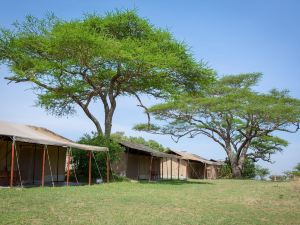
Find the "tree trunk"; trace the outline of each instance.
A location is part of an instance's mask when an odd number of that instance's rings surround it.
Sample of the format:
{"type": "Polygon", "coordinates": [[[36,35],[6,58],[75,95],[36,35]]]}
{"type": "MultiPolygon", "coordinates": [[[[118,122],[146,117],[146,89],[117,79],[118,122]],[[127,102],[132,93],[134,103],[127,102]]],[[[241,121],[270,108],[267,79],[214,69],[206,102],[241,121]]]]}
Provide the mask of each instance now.
{"type": "Polygon", "coordinates": [[[228,155],[230,163],[232,173],[233,177],[234,178],[238,179],[242,178],[243,161],[244,160],[240,160],[236,155],[232,153],[233,154],[228,155]]]}
{"type": "Polygon", "coordinates": [[[105,138],[110,138],[112,125],[113,116],[115,111],[116,106],[115,101],[113,105],[112,103],[110,109],[109,107],[105,107],[104,112],[105,110],[105,120],[104,124],[105,126],[105,130],[104,134],[105,138]]]}
{"type": "Polygon", "coordinates": [[[232,172],[233,176],[233,178],[239,179],[242,178],[242,172],[239,166],[233,165],[231,165],[232,172]]]}
{"type": "Polygon", "coordinates": [[[107,117],[105,114],[105,132],[104,134],[106,138],[109,138],[111,134],[112,122],[112,115],[111,118],[108,114],[107,117]]]}

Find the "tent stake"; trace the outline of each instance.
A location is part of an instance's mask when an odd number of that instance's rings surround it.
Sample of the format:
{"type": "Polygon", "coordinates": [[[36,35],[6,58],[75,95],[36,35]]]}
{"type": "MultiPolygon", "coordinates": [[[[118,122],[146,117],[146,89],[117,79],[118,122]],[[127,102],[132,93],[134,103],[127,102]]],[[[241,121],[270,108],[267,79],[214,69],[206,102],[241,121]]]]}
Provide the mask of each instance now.
{"type": "Polygon", "coordinates": [[[13,140],[12,144],[12,148],[11,163],[11,169],[10,173],[11,171],[10,178],[10,185],[11,189],[13,187],[14,171],[14,161],[15,149],[14,147],[15,143],[13,140]]]}
{"type": "Polygon", "coordinates": [[[68,155],[67,160],[67,186],[69,186],[70,171],[70,150],[67,150],[68,154],[67,152],[68,155]]]}
{"type": "Polygon", "coordinates": [[[45,158],[46,150],[46,146],[44,146],[43,152],[42,167],[42,187],[44,187],[44,182],[45,168],[45,158]]]}
{"type": "Polygon", "coordinates": [[[92,165],[92,153],[90,150],[89,155],[89,185],[91,185],[91,181],[92,177],[91,175],[92,165]]]}

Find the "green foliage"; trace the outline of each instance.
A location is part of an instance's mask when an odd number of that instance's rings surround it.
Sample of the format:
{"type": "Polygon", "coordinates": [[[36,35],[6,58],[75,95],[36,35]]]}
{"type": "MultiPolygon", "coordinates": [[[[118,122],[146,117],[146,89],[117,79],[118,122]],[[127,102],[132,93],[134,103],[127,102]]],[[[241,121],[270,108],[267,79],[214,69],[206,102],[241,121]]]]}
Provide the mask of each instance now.
{"type": "Polygon", "coordinates": [[[214,71],[206,66],[204,62],[196,62],[185,44],[176,40],[169,31],[154,27],[149,21],[138,16],[136,11],[128,10],[124,11],[116,10],[103,16],[88,14],[82,18],[68,21],[57,18],[53,15],[40,19],[30,16],[26,17],[23,23],[14,23],[14,29],[0,29],[0,63],[6,64],[14,75],[6,79],[17,82],[28,82],[33,83],[38,97],[38,105],[44,107],[48,112],[61,116],[75,113],[78,106],[82,109],[95,125],[99,134],[105,134],[108,138],[111,130],[112,118],[117,104],[116,100],[119,96],[130,95],[134,96],[142,94],[163,98],[172,95],[177,95],[183,92],[195,93],[200,91],[214,79],[214,71]],[[90,102],[99,102],[103,105],[105,114],[104,133],[100,124],[88,109],[90,102]]]}
{"type": "MultiPolygon", "coordinates": [[[[256,176],[255,165],[254,161],[249,159],[246,159],[244,162],[243,166],[242,166],[243,168],[240,179],[241,178],[248,179],[251,179],[255,177],[256,176]]],[[[219,173],[219,177],[222,178],[226,179],[230,179],[234,177],[231,168],[231,164],[229,159],[227,158],[224,165],[222,165],[219,173]]]]}
{"type": "Polygon", "coordinates": [[[270,174],[270,172],[268,168],[264,168],[258,165],[256,165],[255,168],[255,172],[256,176],[259,176],[261,180],[264,180],[266,176],[270,174]]]}
{"type": "Polygon", "coordinates": [[[233,177],[230,164],[228,160],[225,160],[225,164],[221,166],[221,167],[218,174],[219,178],[225,179],[229,179],[233,178],[233,177]]]}
{"type": "Polygon", "coordinates": [[[116,132],[111,135],[112,140],[123,141],[121,140],[130,142],[144,145],[149,147],[157,151],[164,152],[168,150],[168,148],[165,148],[165,147],[154,140],[146,140],[142,137],[138,137],[128,136],[130,137],[125,136],[123,132],[116,132]]]}
{"type": "Polygon", "coordinates": [[[243,166],[242,175],[243,178],[250,179],[254,178],[256,176],[255,163],[254,161],[250,159],[246,159],[244,162],[243,166]]]}
{"type": "Polygon", "coordinates": [[[293,168],[297,171],[300,172],[300,163],[299,163],[293,168]]]}
{"type": "Polygon", "coordinates": [[[231,168],[235,167],[234,176],[240,176],[241,171],[240,167],[245,163],[243,161],[247,158],[255,161],[260,160],[271,161],[271,155],[281,150],[288,145],[288,142],[275,135],[281,132],[295,132],[299,130],[300,114],[300,100],[289,96],[287,90],[279,91],[274,89],[267,93],[258,93],[252,89],[260,79],[262,75],[259,73],[250,73],[248,74],[232,75],[221,78],[209,86],[205,91],[198,95],[187,94],[170,98],[167,102],[155,105],[148,110],[155,118],[160,123],[151,125],[143,124],[136,125],[135,129],[152,133],[170,135],[174,138],[179,139],[184,136],[194,137],[198,135],[205,135],[210,138],[221,146],[227,154],[232,164],[231,168]]]}
{"type": "MultiPolygon", "coordinates": [[[[111,163],[119,160],[121,154],[124,150],[118,143],[112,140],[109,140],[95,133],[91,135],[87,134],[80,138],[79,143],[84,144],[98,146],[109,147],[109,158],[111,163]]],[[[86,180],[88,176],[89,156],[89,152],[81,150],[72,151],[73,155],[74,165],[78,176],[86,180]]],[[[104,181],[106,178],[106,166],[107,152],[93,152],[94,156],[92,159],[92,176],[95,180],[95,178],[100,178],[99,171],[98,173],[97,165],[99,166],[100,172],[104,181]]]]}

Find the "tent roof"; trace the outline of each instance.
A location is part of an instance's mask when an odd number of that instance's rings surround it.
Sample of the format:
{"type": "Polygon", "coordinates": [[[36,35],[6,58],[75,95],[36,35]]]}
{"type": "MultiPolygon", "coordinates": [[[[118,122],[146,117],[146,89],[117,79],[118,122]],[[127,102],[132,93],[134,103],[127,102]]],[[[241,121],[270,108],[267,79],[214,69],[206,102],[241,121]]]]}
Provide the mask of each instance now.
{"type": "Polygon", "coordinates": [[[108,148],[104,147],[93,146],[81,144],[76,143],[53,132],[45,128],[28,125],[24,125],[12,123],[8,122],[0,121],[0,136],[6,136],[13,137],[16,141],[32,143],[40,144],[45,145],[51,145],[65,147],[70,147],[84,150],[101,151],[108,151],[108,148]]]}
{"type": "Polygon", "coordinates": [[[174,153],[182,157],[182,159],[195,161],[207,164],[214,165],[223,165],[222,163],[218,161],[208,160],[202,157],[195,154],[190,153],[182,151],[169,150],[169,151],[174,153]]]}
{"type": "Polygon", "coordinates": [[[142,144],[139,144],[126,141],[116,141],[120,144],[124,146],[135,150],[140,151],[147,154],[157,157],[166,158],[181,158],[174,155],[161,152],[153,150],[153,149],[149,147],[142,144]]]}

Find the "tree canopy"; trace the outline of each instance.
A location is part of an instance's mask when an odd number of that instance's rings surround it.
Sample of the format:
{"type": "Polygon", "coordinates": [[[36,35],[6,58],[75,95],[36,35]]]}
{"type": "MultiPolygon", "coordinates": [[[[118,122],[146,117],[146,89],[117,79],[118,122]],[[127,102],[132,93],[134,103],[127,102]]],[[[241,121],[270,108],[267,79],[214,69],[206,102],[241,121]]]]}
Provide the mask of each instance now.
{"type": "Polygon", "coordinates": [[[2,28],[0,32],[0,63],[6,64],[13,74],[6,79],[16,82],[31,82],[38,98],[38,105],[45,108],[49,112],[59,116],[74,114],[78,105],[95,125],[99,134],[109,137],[111,132],[112,120],[117,104],[117,97],[122,96],[135,96],[139,102],[139,106],[146,108],[141,101],[140,95],[149,95],[158,98],[163,98],[183,92],[198,92],[214,79],[214,71],[207,67],[205,63],[196,61],[191,54],[188,46],[181,42],[177,41],[169,31],[155,27],[147,20],[138,16],[135,11],[120,11],[116,10],[103,16],[93,14],[87,15],[80,19],[66,21],[51,15],[41,19],[29,16],[21,23],[17,22],[12,29],[2,28]],[[90,109],[91,102],[100,102],[104,110],[104,121],[102,124],[98,119],[102,112],[93,113],[90,109]]]}
{"type": "Polygon", "coordinates": [[[126,141],[139,144],[142,144],[151,148],[154,150],[162,152],[164,152],[168,150],[170,150],[157,142],[158,141],[152,140],[146,140],[142,137],[125,136],[124,132],[117,132],[110,135],[113,140],[120,141],[126,141]]]}
{"type": "Polygon", "coordinates": [[[222,77],[209,87],[206,92],[201,95],[193,95],[189,94],[175,97],[167,102],[153,106],[148,110],[159,121],[159,125],[151,124],[142,124],[135,126],[136,129],[150,132],[170,135],[177,140],[184,136],[194,137],[200,134],[207,136],[220,145],[226,152],[230,161],[233,174],[236,177],[240,177],[243,170],[243,164],[246,158],[256,161],[260,159],[267,161],[271,161],[270,156],[276,152],[281,150],[289,144],[283,139],[278,136],[279,132],[295,132],[299,129],[300,115],[300,101],[289,96],[287,91],[272,90],[268,93],[258,93],[252,89],[258,82],[261,77],[260,73],[250,73],[248,74],[232,75],[222,77]]]}

